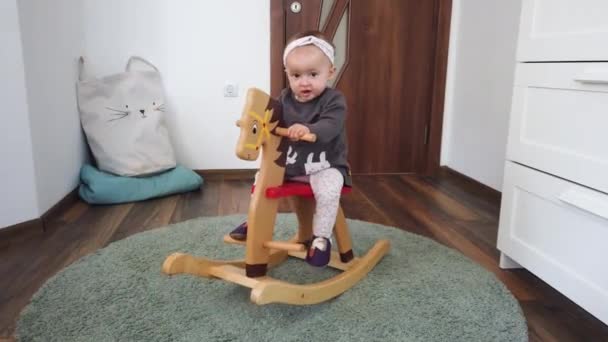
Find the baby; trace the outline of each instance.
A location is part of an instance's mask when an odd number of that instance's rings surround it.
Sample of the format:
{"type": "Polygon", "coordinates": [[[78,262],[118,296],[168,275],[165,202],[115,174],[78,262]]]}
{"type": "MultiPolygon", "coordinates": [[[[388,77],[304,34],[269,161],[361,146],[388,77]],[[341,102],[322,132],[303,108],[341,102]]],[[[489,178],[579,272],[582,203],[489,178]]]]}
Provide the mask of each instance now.
{"type": "MultiPolygon", "coordinates": [[[[314,266],[324,266],[328,264],[331,254],[331,237],[337,214],[342,186],[352,186],[347,159],[346,133],[345,129],[346,101],[341,91],[328,87],[328,81],[335,77],[334,54],[334,46],[318,31],[309,31],[295,35],[290,39],[284,51],[283,59],[289,87],[283,90],[279,98],[283,108],[283,118],[288,128],[288,134],[291,141],[285,171],[285,179],[310,183],[316,202],[315,212],[313,218],[313,239],[308,244],[307,262],[314,266]],[[311,132],[318,137],[315,143],[303,142],[298,139],[311,132]]],[[[246,239],[247,225],[244,223],[230,233],[231,237],[240,240],[246,239]]]]}

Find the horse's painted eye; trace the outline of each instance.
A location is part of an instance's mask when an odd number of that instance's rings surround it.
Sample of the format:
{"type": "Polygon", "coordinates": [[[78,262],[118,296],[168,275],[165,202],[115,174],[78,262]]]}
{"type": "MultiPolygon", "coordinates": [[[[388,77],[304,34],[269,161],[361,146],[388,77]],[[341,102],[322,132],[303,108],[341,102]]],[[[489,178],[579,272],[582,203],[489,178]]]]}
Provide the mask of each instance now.
{"type": "Polygon", "coordinates": [[[127,104],[125,107],[128,108],[129,108],[127,104]]]}
{"type": "Polygon", "coordinates": [[[254,125],[252,129],[252,133],[255,134],[257,134],[257,125],[254,125]]]}
{"type": "Polygon", "coordinates": [[[155,105],[155,102],[153,102],[153,105],[155,105]]]}

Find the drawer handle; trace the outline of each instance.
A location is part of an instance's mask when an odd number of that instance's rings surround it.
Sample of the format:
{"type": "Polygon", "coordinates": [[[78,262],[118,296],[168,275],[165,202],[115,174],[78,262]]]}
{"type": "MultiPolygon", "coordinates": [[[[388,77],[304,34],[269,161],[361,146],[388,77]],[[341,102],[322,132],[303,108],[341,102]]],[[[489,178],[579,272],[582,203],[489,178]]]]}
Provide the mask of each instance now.
{"type": "Polygon", "coordinates": [[[574,80],[581,83],[600,84],[608,84],[608,71],[585,71],[574,78],[574,80]]]}
{"type": "Polygon", "coordinates": [[[572,190],[568,190],[559,196],[559,200],[573,206],[605,219],[608,219],[608,201],[607,196],[573,189],[572,190]]]}

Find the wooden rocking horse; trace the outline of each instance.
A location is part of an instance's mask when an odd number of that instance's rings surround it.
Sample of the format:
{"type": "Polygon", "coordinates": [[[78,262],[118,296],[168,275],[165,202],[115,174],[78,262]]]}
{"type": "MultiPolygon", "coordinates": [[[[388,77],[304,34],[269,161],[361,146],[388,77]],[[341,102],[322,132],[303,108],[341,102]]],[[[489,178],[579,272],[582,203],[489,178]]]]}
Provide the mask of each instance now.
{"type": "MultiPolygon", "coordinates": [[[[281,105],[262,90],[253,88],[248,91],[243,113],[237,124],[240,128],[240,136],[237,144],[236,153],[239,158],[254,161],[262,151],[260,171],[252,195],[247,218],[248,231],[246,241],[237,241],[226,235],[223,242],[246,245],[245,260],[224,261],[205,259],[182,253],[175,253],[167,257],[162,267],[163,272],[169,275],[185,273],[199,276],[220,278],[252,289],[250,297],[255,304],[282,303],[301,305],[320,303],[335,297],[352,287],[372,269],[388,251],[390,247],[389,240],[380,240],[363,256],[357,258],[353,256],[351,239],[343,211],[339,208],[334,231],[338,252],[333,251],[329,266],[344,271],[332,278],[317,283],[302,285],[285,282],[266,275],[268,268],[278,265],[290,256],[305,259],[306,248],[303,242],[312,239],[312,220],[315,204],[310,185],[303,183],[283,183],[287,150],[287,139],[283,140],[287,130],[283,127],[281,105]],[[273,241],[273,232],[280,197],[292,196],[290,199],[297,216],[299,225],[297,234],[290,241],[273,241]]],[[[310,133],[303,140],[313,141],[317,138],[310,133]]]]}

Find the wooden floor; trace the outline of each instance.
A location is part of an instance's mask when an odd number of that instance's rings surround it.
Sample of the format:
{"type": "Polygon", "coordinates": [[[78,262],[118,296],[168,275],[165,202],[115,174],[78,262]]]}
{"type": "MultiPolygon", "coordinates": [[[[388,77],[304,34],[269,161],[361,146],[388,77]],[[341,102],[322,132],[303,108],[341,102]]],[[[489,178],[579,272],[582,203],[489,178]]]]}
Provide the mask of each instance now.
{"type": "MultiPolygon", "coordinates": [[[[369,176],[354,176],[354,192],[342,199],[346,217],[390,225],[428,237],[462,252],[501,279],[518,299],[528,321],[530,341],[608,341],[608,327],[525,270],[502,271],[498,266],[498,252],[495,247],[496,243],[500,198],[496,193],[449,171],[443,171],[441,175],[433,178],[411,175],[369,176]]],[[[209,178],[201,191],[131,204],[94,207],[78,202],[49,219],[46,233],[0,241],[0,340],[11,340],[17,317],[32,295],[49,277],[81,257],[118,240],[139,232],[196,217],[246,213],[251,182],[247,180],[231,180],[218,177],[209,178]]],[[[280,210],[287,211],[287,206],[283,203],[280,210]]]]}

